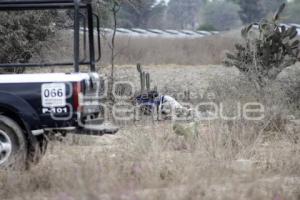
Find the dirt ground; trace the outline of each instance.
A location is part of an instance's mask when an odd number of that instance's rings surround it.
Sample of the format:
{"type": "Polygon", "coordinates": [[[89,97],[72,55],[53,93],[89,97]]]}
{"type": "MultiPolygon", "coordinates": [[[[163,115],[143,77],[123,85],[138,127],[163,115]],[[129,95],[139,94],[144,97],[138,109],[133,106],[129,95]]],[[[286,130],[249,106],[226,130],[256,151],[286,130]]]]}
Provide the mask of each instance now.
{"type": "MultiPolygon", "coordinates": [[[[291,132],[272,132],[271,136],[263,133],[255,134],[254,140],[251,134],[258,132],[246,124],[240,124],[230,129],[227,125],[221,122],[210,123],[205,126],[196,127],[198,136],[181,134],[175,130],[172,122],[149,122],[142,125],[132,125],[124,126],[116,136],[93,137],[87,136],[74,136],[70,135],[61,142],[51,142],[48,153],[39,165],[25,173],[0,173],[0,199],[75,200],[109,200],[120,199],[124,200],[155,199],[167,200],[208,199],[245,199],[296,200],[300,199],[300,144],[292,139],[291,132]]],[[[238,77],[238,72],[232,68],[227,68],[220,66],[170,66],[160,66],[145,67],[145,70],[150,72],[153,86],[157,85],[162,93],[174,95],[188,90],[197,93],[208,88],[211,80],[217,80],[226,77],[238,77]]],[[[135,87],[139,86],[138,74],[134,66],[123,66],[118,68],[116,76],[118,80],[134,82],[135,87]]],[[[292,133],[298,137],[300,133],[298,129],[292,133]]]]}

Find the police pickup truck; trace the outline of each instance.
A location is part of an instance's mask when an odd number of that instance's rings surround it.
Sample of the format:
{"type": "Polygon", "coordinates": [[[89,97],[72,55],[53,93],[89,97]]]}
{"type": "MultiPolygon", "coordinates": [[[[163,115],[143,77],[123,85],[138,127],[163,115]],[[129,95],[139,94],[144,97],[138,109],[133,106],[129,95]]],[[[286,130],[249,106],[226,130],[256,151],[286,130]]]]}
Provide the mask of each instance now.
{"type": "Polygon", "coordinates": [[[74,72],[70,73],[0,74],[0,168],[25,168],[28,164],[38,162],[45,152],[47,145],[47,134],[58,132],[66,133],[98,135],[109,134],[113,134],[117,132],[119,128],[101,122],[98,117],[101,110],[99,105],[99,101],[100,80],[99,76],[95,71],[95,64],[100,58],[100,46],[99,19],[97,15],[93,14],[91,2],[84,0],[4,0],[0,2],[0,11],[6,11],[56,9],[72,9],[74,14],[74,57],[70,63],[4,63],[0,64],[0,68],[13,68],[65,66],[70,66],[74,67],[74,72]],[[88,47],[89,57],[84,59],[80,58],[80,37],[85,37],[87,33],[88,45],[82,45],[88,47]],[[95,54],[94,44],[97,44],[94,40],[95,35],[97,35],[98,40],[98,57],[96,61],[95,54]],[[80,73],[80,68],[82,65],[89,66],[91,72],[85,73],[80,73]],[[85,20],[84,34],[80,25],[80,20],[85,20]],[[97,24],[96,30],[94,30],[94,24],[97,24]]]}

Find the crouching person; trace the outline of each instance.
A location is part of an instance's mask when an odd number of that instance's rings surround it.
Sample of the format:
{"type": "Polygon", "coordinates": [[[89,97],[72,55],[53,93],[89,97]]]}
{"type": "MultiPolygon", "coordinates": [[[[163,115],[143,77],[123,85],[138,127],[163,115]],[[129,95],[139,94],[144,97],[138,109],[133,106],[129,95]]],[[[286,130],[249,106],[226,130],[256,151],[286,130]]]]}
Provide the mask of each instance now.
{"type": "Polygon", "coordinates": [[[142,109],[141,110],[144,115],[157,114],[163,119],[172,119],[175,117],[189,116],[192,114],[192,110],[188,109],[183,106],[174,98],[168,95],[159,95],[157,91],[152,91],[148,93],[143,95],[140,95],[135,98],[137,106],[138,106],[142,109]]]}
{"type": "Polygon", "coordinates": [[[192,110],[187,108],[183,106],[174,98],[168,95],[161,95],[160,98],[159,111],[168,118],[174,119],[172,118],[177,117],[188,117],[192,114],[192,110]]]}

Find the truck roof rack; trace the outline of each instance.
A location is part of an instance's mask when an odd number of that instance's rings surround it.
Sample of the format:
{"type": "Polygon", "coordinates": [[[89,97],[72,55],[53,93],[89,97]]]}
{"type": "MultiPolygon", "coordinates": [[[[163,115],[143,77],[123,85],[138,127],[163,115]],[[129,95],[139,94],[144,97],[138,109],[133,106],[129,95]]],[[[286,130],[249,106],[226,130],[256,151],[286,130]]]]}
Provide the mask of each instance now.
{"type": "Polygon", "coordinates": [[[73,8],[77,4],[81,7],[85,7],[92,2],[90,1],[92,0],[80,0],[82,1],[74,0],[4,0],[0,1],[0,10],[21,10],[40,9],[62,9],[73,8]]]}
{"type": "MultiPolygon", "coordinates": [[[[59,9],[73,9],[74,11],[74,61],[65,63],[0,63],[0,68],[7,67],[39,67],[62,66],[74,66],[75,72],[79,72],[79,65],[90,65],[91,71],[95,72],[95,57],[94,34],[94,19],[96,18],[97,22],[98,44],[98,56],[97,61],[99,61],[101,57],[100,36],[100,28],[99,17],[93,13],[92,8],[92,0],[0,0],[0,11],[36,10],[59,9]],[[80,20],[82,17],[84,20],[84,24],[87,24],[88,28],[87,30],[85,26],[84,39],[86,32],[88,32],[89,52],[90,56],[88,61],[84,60],[87,58],[80,60],[80,20]],[[86,10],[86,17],[83,17],[82,10],[86,10]]],[[[83,47],[86,47],[85,42],[85,38],[83,47]]],[[[86,51],[86,49],[83,50],[86,51]]]]}

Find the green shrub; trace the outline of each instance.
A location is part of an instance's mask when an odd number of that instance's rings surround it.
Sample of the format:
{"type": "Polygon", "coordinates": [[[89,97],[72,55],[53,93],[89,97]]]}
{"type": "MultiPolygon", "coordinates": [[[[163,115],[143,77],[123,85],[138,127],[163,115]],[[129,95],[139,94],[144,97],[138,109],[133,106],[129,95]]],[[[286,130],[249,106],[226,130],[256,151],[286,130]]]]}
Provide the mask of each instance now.
{"type": "MultiPolygon", "coordinates": [[[[16,12],[0,12],[0,44],[1,42],[0,51],[0,63],[28,63],[31,58],[36,54],[40,53],[42,47],[44,47],[46,42],[55,35],[55,30],[54,32],[55,25],[53,20],[55,16],[55,13],[48,11],[20,11],[16,12]]],[[[5,68],[1,69],[0,73],[21,73],[25,70],[22,68],[5,68]]]]}
{"type": "Polygon", "coordinates": [[[297,33],[296,27],[287,28],[279,23],[279,16],[286,6],[283,3],[282,5],[271,20],[263,19],[258,23],[254,23],[242,29],[241,34],[245,42],[241,44],[235,44],[236,50],[234,53],[227,53],[227,58],[225,61],[225,66],[234,66],[239,69],[239,71],[246,75],[250,81],[254,82],[259,89],[266,86],[269,81],[275,80],[280,73],[286,68],[294,64],[298,61],[299,49],[299,40],[296,39],[297,33]],[[258,31],[256,31],[255,26],[258,26],[258,31]]]}

